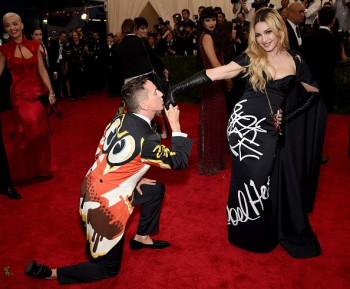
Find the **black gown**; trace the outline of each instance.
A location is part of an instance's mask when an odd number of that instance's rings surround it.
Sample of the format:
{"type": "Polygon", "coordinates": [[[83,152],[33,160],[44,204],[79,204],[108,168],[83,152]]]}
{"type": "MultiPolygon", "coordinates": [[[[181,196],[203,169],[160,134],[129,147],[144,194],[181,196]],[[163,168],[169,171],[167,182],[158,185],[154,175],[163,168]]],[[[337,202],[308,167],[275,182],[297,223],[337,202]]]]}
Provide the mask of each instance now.
{"type": "MultiPolygon", "coordinates": [[[[319,255],[321,251],[318,241],[310,226],[304,205],[305,185],[305,177],[306,147],[305,114],[300,115],[285,125],[280,136],[275,130],[269,118],[271,111],[269,101],[275,114],[279,107],[285,112],[291,111],[303,103],[305,94],[301,88],[300,81],[316,86],[305,64],[298,58],[294,52],[290,51],[296,65],[296,75],[289,75],[283,78],[266,82],[266,93],[260,92],[255,92],[248,81],[243,95],[235,106],[231,114],[228,125],[227,133],[232,159],[232,172],[230,189],[227,208],[229,241],[236,246],[254,252],[268,252],[275,248],[279,242],[293,257],[300,258],[311,257],[319,255]]],[[[249,58],[245,53],[236,58],[235,62],[242,66],[248,66],[249,58]]]]}

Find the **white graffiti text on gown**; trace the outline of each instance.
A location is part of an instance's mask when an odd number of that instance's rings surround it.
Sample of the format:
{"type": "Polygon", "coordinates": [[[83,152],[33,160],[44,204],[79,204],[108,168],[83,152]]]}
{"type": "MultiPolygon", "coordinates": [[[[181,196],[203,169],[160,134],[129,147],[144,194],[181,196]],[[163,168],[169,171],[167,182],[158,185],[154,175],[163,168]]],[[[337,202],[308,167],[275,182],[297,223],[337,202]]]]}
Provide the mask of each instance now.
{"type": "Polygon", "coordinates": [[[234,108],[229,120],[227,131],[227,137],[229,138],[231,134],[237,134],[239,139],[235,145],[230,145],[230,149],[235,157],[239,156],[240,162],[245,158],[250,157],[259,159],[264,154],[258,150],[259,144],[255,140],[258,133],[266,133],[267,131],[262,128],[261,123],[267,118],[263,118],[259,120],[253,115],[245,115],[243,109],[242,103],[247,101],[246,99],[237,103],[234,108]],[[241,123],[243,119],[244,123],[241,123]],[[247,124],[248,120],[250,122],[247,124]]]}
{"type": "Polygon", "coordinates": [[[249,185],[244,184],[245,191],[239,190],[238,193],[238,206],[235,208],[231,208],[227,207],[228,224],[231,224],[235,226],[240,222],[246,222],[250,220],[255,220],[259,218],[262,211],[264,211],[264,206],[263,201],[269,199],[270,182],[270,178],[269,176],[266,185],[261,186],[259,191],[256,186],[253,180],[250,180],[249,185]]]}

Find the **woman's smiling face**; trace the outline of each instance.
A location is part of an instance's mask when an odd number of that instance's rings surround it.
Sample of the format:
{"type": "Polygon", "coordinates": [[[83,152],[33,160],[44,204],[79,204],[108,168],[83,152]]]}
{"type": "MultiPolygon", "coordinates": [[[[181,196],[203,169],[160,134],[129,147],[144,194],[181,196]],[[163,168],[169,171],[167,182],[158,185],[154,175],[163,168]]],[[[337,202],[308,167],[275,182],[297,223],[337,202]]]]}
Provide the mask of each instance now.
{"type": "Polygon", "coordinates": [[[258,22],[254,27],[255,37],[257,44],[259,44],[266,52],[270,52],[274,51],[277,47],[279,39],[277,35],[271,29],[266,22],[258,22]]]}
{"type": "Polygon", "coordinates": [[[16,38],[22,35],[23,25],[20,18],[18,16],[14,15],[15,16],[10,16],[4,19],[4,25],[5,31],[9,34],[11,38],[16,38]]]}

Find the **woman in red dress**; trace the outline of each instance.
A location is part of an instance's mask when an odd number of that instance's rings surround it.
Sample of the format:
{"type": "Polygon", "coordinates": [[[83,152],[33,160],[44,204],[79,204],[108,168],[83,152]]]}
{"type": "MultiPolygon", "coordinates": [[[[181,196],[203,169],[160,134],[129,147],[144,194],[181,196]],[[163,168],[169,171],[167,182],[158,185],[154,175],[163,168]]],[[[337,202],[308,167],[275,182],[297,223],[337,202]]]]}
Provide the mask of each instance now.
{"type": "Polygon", "coordinates": [[[11,73],[12,81],[10,96],[16,123],[16,131],[12,150],[9,156],[9,161],[12,178],[15,180],[21,180],[31,178],[35,176],[51,176],[56,166],[52,162],[49,130],[46,110],[40,101],[39,97],[49,93],[49,103],[54,104],[56,100],[39,48],[39,42],[28,40],[22,35],[23,25],[20,16],[14,13],[6,13],[3,18],[3,22],[5,30],[10,36],[10,41],[6,44],[0,47],[0,76],[6,64],[11,73]],[[42,81],[47,88],[43,92],[42,81]]]}

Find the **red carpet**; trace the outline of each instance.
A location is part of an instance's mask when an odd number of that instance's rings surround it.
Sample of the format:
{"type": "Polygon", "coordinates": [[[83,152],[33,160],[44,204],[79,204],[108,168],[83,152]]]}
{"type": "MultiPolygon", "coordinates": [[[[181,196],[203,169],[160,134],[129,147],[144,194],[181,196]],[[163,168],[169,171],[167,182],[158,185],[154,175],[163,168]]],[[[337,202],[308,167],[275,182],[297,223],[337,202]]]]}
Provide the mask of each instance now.
{"type": "MultiPolygon", "coordinates": [[[[314,211],[310,218],[323,250],[321,257],[310,259],[293,259],[279,246],[273,252],[266,254],[249,253],[231,246],[227,240],[225,208],[230,178],[230,168],[213,177],[199,176],[196,167],[196,145],[193,149],[189,168],[184,171],[169,171],[153,168],[148,175],[166,184],[167,191],[162,210],[160,234],[155,238],[168,240],[173,244],[170,248],[160,251],[145,250],[131,251],[128,245],[129,238],[134,234],[139,214],[137,209],[128,224],[121,273],[115,278],[90,284],[65,285],[66,288],[128,289],[133,288],[151,289],[158,288],[188,288],[289,289],[329,289],[350,289],[350,241],[349,216],[350,198],[348,144],[349,115],[329,115],[325,151],[331,160],[321,168],[321,178],[314,211]]],[[[81,229],[78,208],[80,184],[87,170],[93,162],[95,150],[107,122],[113,117],[120,99],[103,96],[91,96],[86,100],[73,103],[63,100],[59,105],[64,114],[63,121],[51,116],[53,150],[59,166],[57,173],[50,179],[37,179],[16,185],[23,198],[16,202],[0,194],[1,249],[0,254],[0,289],[50,289],[59,288],[57,281],[32,279],[24,276],[23,271],[27,262],[33,259],[54,267],[85,261],[84,244],[84,235],[81,229]]],[[[198,121],[198,105],[181,104],[182,130],[196,141],[198,121]]],[[[9,147],[9,113],[4,113],[3,118],[4,136],[9,147]]]]}

